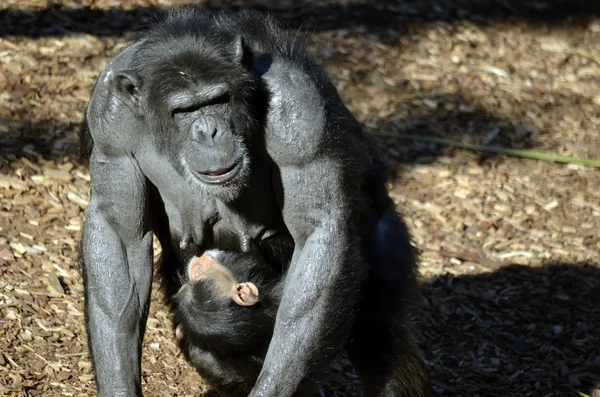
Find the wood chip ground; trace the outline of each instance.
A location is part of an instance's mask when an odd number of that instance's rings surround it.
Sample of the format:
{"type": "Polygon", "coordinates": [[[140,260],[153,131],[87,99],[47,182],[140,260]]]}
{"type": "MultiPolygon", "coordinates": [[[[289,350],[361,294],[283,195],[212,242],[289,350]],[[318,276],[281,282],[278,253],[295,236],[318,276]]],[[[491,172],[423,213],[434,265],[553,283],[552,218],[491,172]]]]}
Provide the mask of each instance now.
{"type": "MultiPolygon", "coordinates": [[[[286,23],[310,31],[310,50],[331,76],[343,99],[376,141],[394,173],[390,189],[399,209],[405,216],[421,254],[424,301],[421,344],[439,396],[527,396],[544,397],[600,395],[600,269],[598,264],[600,216],[599,169],[478,153],[414,141],[378,136],[378,132],[437,136],[472,143],[541,150],[581,157],[600,158],[600,3],[595,1],[525,0],[234,1],[199,2],[214,10],[233,11],[243,6],[269,11],[286,23]]],[[[76,163],[77,131],[94,81],[110,58],[172,4],[171,0],[96,1],[0,0],[0,396],[94,396],[92,369],[87,352],[83,316],[82,282],[76,259],[84,212],[89,200],[89,172],[76,163]]],[[[143,385],[146,396],[200,396],[205,389],[200,378],[182,358],[176,346],[168,310],[162,305],[156,286],[144,344],[143,385]]],[[[362,396],[357,378],[343,358],[327,374],[328,397],[362,396]]]]}

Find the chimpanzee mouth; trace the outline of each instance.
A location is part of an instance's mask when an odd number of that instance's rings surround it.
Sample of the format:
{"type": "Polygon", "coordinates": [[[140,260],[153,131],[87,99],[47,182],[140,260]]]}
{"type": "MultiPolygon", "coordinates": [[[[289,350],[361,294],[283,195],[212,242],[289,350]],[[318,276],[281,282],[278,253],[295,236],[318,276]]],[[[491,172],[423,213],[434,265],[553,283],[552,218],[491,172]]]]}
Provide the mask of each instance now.
{"type": "Polygon", "coordinates": [[[209,184],[223,184],[233,179],[238,173],[242,167],[243,163],[243,159],[239,159],[241,160],[236,161],[232,166],[215,170],[207,171],[202,172],[194,171],[194,174],[203,182],[209,184]]]}

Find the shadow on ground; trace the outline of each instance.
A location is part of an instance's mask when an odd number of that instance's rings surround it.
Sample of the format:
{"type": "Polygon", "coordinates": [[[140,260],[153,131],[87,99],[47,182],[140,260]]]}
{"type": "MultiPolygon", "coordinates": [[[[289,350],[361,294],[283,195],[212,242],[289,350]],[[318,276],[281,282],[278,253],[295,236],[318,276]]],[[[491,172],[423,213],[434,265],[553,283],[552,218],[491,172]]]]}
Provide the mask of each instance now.
{"type": "Polygon", "coordinates": [[[514,265],[490,273],[457,276],[445,275],[432,278],[426,284],[424,293],[428,305],[424,318],[424,348],[439,394],[446,396],[577,396],[575,390],[587,393],[600,382],[600,333],[597,328],[600,323],[600,269],[578,265],[552,264],[539,268],[514,265]]]}
{"type": "MultiPolygon", "coordinates": [[[[585,19],[600,15],[600,3],[595,0],[548,0],[544,1],[522,0],[386,0],[344,2],[330,1],[318,2],[305,0],[290,2],[256,0],[236,1],[208,1],[197,3],[214,12],[227,12],[248,9],[270,12],[278,18],[294,26],[314,31],[322,31],[334,29],[362,27],[371,32],[393,29],[401,30],[410,24],[417,24],[427,21],[441,21],[450,22],[462,20],[471,20],[481,23],[493,20],[506,20],[556,23],[560,25],[567,21],[575,26],[585,19]]],[[[138,7],[128,10],[113,8],[103,10],[87,7],[74,9],[55,3],[50,8],[39,10],[11,9],[0,10],[0,36],[20,36],[37,37],[68,34],[85,33],[101,36],[122,36],[128,32],[144,30],[158,16],[163,16],[168,9],[159,7],[138,7]]]]}
{"type": "MultiPolygon", "coordinates": [[[[581,265],[551,264],[538,268],[514,265],[487,273],[472,275],[442,275],[426,280],[423,287],[426,305],[423,318],[422,348],[431,373],[436,395],[463,397],[505,397],[536,396],[555,397],[578,396],[578,392],[591,393],[600,381],[600,287],[600,269],[581,265]]],[[[342,395],[362,396],[360,384],[347,361],[342,360],[328,373],[328,397],[342,395]]]]}
{"type": "MultiPolygon", "coordinates": [[[[408,26],[421,24],[426,21],[442,21],[450,23],[467,20],[482,24],[498,20],[520,22],[547,27],[557,26],[563,29],[581,29],[582,22],[600,14],[600,2],[593,0],[548,0],[544,1],[490,0],[404,0],[354,1],[344,5],[336,1],[316,2],[304,0],[295,2],[267,1],[230,1],[202,2],[209,10],[229,12],[244,8],[270,12],[285,23],[315,32],[337,29],[355,29],[361,32],[382,32],[382,37],[391,32],[401,34],[408,26]]],[[[132,36],[143,31],[155,21],[162,18],[166,11],[159,7],[136,7],[130,10],[113,8],[105,9],[80,8],[76,9],[54,4],[47,8],[38,10],[12,9],[0,10],[0,37],[28,37],[35,38],[85,33],[100,37],[132,36]]],[[[479,144],[494,129],[501,128],[501,134],[493,143],[510,147],[534,148],[537,140],[526,131],[523,136],[515,136],[519,122],[472,106],[468,98],[446,96],[437,100],[439,107],[420,114],[407,114],[398,132],[420,135],[426,133],[479,144]],[[471,110],[444,110],[447,103],[466,104],[471,110]]],[[[36,115],[33,110],[23,107],[11,111],[13,118],[0,119],[0,161],[25,156],[33,160],[37,157],[62,162],[76,154],[77,119],[65,124],[36,115]]],[[[437,144],[407,143],[382,137],[373,139],[385,147],[395,146],[397,150],[384,154],[390,164],[433,161],[436,157],[451,150],[442,148],[437,144]]],[[[22,90],[21,96],[44,97],[44,84],[29,86],[10,73],[6,75],[17,81],[14,86],[8,85],[7,90],[22,90]]],[[[401,100],[397,106],[399,115],[403,108],[401,100]]],[[[59,67],[66,68],[64,59],[59,67]]]]}

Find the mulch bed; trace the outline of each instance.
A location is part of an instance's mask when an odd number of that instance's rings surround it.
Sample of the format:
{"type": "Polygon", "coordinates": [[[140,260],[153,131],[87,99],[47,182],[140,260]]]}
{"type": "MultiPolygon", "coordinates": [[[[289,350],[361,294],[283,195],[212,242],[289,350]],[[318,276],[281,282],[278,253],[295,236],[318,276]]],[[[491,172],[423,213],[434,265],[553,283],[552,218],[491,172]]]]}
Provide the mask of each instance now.
{"type": "MultiPolygon", "coordinates": [[[[592,1],[506,0],[316,1],[205,1],[212,10],[236,10],[242,5],[272,12],[284,22],[310,31],[310,50],[330,74],[345,101],[380,148],[394,175],[389,187],[393,198],[406,218],[421,254],[424,304],[421,342],[439,396],[600,396],[600,267],[598,263],[600,216],[599,173],[597,169],[466,151],[423,142],[379,136],[378,132],[436,136],[470,143],[542,150],[579,157],[600,158],[600,5],[592,1]]],[[[11,396],[87,396],[95,393],[83,322],[83,292],[76,255],[83,217],[89,198],[89,172],[76,161],[78,127],[96,77],[111,57],[173,3],[169,0],[89,1],[5,0],[0,7],[0,332],[0,394],[11,396]]],[[[144,344],[143,387],[147,396],[199,396],[205,390],[202,381],[178,353],[169,315],[156,286],[144,344]]],[[[347,361],[341,358],[329,372],[326,383],[328,396],[361,396],[359,383],[347,361]]]]}

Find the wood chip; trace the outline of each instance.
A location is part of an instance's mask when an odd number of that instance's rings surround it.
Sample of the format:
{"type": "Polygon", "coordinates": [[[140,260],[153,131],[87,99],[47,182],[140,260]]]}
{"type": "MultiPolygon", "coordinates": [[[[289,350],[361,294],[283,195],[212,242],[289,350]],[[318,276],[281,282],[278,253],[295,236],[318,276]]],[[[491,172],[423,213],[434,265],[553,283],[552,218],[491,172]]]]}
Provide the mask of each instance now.
{"type": "Polygon", "coordinates": [[[14,256],[11,251],[6,248],[2,248],[4,249],[0,249],[0,259],[9,260],[14,260],[14,256]]]}
{"type": "Polygon", "coordinates": [[[65,292],[63,287],[57,276],[54,273],[50,272],[46,274],[46,279],[47,277],[49,287],[54,291],[60,294],[64,294],[65,292]]]}
{"type": "Polygon", "coordinates": [[[67,171],[63,170],[49,169],[45,169],[44,174],[46,178],[51,179],[63,181],[71,181],[72,179],[72,175],[67,171]]]}
{"type": "MultiPolygon", "coordinates": [[[[465,143],[483,143],[513,149],[532,149],[581,158],[600,158],[600,69],[598,40],[600,29],[597,1],[508,0],[312,1],[224,0],[206,3],[217,13],[245,6],[269,11],[285,23],[311,31],[307,49],[322,63],[348,108],[367,131],[387,131],[392,137],[371,136],[391,172],[389,189],[421,253],[423,312],[418,318],[422,353],[439,396],[537,396],[556,397],[600,394],[597,390],[600,349],[599,329],[600,173],[579,165],[562,165],[394,139],[393,134],[431,135],[465,143]]],[[[78,260],[80,231],[89,202],[90,170],[77,164],[77,131],[95,80],[110,59],[156,18],[156,13],[186,0],[76,1],[4,0],[0,21],[0,347],[0,396],[88,396],[96,394],[85,334],[82,277],[78,260]]],[[[203,396],[207,386],[180,354],[158,281],[154,283],[147,330],[143,343],[142,390],[147,396],[203,396]]],[[[342,356],[322,378],[327,395],[338,397],[362,396],[364,392],[349,360],[342,356]]],[[[154,246],[157,257],[161,248],[156,240],[154,246]]]]}
{"type": "Polygon", "coordinates": [[[4,189],[27,190],[27,184],[23,181],[19,179],[0,174],[0,189],[4,189]]]}

